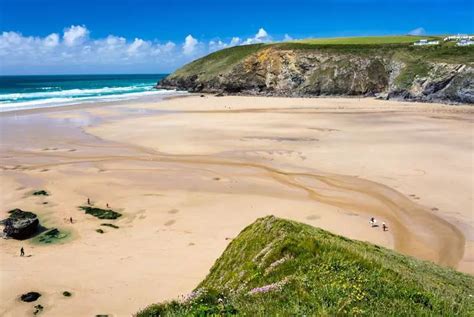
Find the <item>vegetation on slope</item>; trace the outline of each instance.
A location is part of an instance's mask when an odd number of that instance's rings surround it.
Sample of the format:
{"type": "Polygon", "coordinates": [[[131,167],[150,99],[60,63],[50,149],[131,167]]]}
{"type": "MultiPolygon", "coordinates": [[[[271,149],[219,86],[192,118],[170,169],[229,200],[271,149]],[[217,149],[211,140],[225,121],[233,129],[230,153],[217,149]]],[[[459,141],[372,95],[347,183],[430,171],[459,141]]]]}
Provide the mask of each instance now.
{"type": "Polygon", "coordinates": [[[421,39],[442,40],[438,37],[430,36],[420,36],[403,35],[399,36],[376,36],[354,37],[345,37],[323,38],[306,39],[297,41],[294,42],[302,43],[323,45],[324,44],[347,45],[351,45],[355,44],[357,45],[380,44],[398,44],[407,43],[411,44],[421,39]]]}
{"type": "Polygon", "coordinates": [[[239,62],[243,60],[250,55],[259,51],[259,50],[271,47],[280,49],[297,50],[316,50],[329,51],[333,53],[348,53],[357,55],[382,54],[387,54],[390,56],[397,53],[419,58],[426,60],[450,63],[459,63],[474,64],[474,49],[471,47],[456,47],[453,42],[443,42],[441,37],[429,36],[373,36],[371,37],[353,37],[309,39],[278,43],[245,45],[232,47],[215,52],[194,61],[177,70],[171,77],[197,75],[208,77],[228,71],[239,62]],[[440,45],[417,47],[413,46],[413,43],[422,38],[436,40],[440,40],[440,45]]]}
{"type": "Polygon", "coordinates": [[[367,243],[350,240],[311,226],[270,216],[258,220],[246,228],[230,244],[211,269],[209,274],[190,295],[180,300],[152,305],[138,313],[138,317],[167,316],[244,315],[248,316],[363,315],[432,316],[474,315],[474,277],[426,262],[398,254],[390,250],[367,243]]]}
{"type": "Polygon", "coordinates": [[[212,75],[228,70],[233,66],[251,54],[257,52],[264,44],[255,44],[251,45],[237,46],[217,51],[194,61],[177,70],[173,75],[179,76],[186,75],[190,73],[204,73],[208,75],[212,75]]]}

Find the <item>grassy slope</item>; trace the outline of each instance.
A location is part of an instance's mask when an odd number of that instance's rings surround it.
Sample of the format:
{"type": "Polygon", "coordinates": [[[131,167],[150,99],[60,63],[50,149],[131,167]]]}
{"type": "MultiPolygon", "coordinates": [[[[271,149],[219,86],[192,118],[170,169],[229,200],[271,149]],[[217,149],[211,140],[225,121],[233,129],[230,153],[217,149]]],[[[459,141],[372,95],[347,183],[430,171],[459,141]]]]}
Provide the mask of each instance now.
{"type": "Polygon", "coordinates": [[[298,50],[309,50],[325,52],[336,54],[346,54],[368,56],[380,55],[389,57],[394,56],[410,65],[429,61],[436,62],[457,63],[474,65],[474,47],[456,47],[453,42],[443,42],[440,37],[428,36],[380,36],[378,37],[357,37],[309,39],[299,41],[265,44],[258,44],[232,47],[215,52],[194,61],[184,66],[171,75],[170,78],[182,76],[198,75],[203,79],[209,79],[229,71],[237,64],[250,55],[262,49],[268,48],[298,50]],[[422,38],[439,39],[441,44],[436,46],[416,47],[411,44],[422,38]]]}
{"type": "Polygon", "coordinates": [[[307,39],[298,41],[294,41],[298,43],[317,44],[323,45],[323,44],[346,45],[353,45],[382,44],[392,44],[413,43],[421,39],[426,39],[443,40],[439,38],[431,36],[410,36],[404,35],[402,36],[378,36],[356,37],[345,37],[325,38],[307,39]]]}
{"type": "Polygon", "coordinates": [[[368,243],[353,241],[307,225],[273,217],[265,217],[246,228],[230,244],[211,269],[209,274],[189,299],[153,305],[138,313],[139,317],[159,316],[234,315],[260,316],[319,315],[395,315],[400,316],[439,315],[450,316],[457,315],[474,316],[474,277],[427,262],[420,261],[368,243]],[[271,291],[251,294],[252,289],[268,285],[271,291]]]}

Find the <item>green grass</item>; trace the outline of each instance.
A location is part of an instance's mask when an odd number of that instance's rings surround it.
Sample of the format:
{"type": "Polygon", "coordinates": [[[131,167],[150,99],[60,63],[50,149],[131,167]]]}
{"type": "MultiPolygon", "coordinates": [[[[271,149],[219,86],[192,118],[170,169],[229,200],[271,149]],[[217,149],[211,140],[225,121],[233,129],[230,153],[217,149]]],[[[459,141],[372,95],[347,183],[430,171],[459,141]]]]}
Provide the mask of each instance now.
{"type": "Polygon", "coordinates": [[[474,312],[474,277],[450,269],[402,255],[390,250],[367,243],[348,239],[308,225],[267,216],[246,227],[230,244],[211,269],[209,274],[198,286],[192,294],[185,299],[151,305],[136,315],[140,317],[163,316],[222,316],[226,315],[255,316],[324,316],[347,315],[378,316],[472,316],[474,312]],[[261,287],[271,289],[265,293],[261,287]]]}
{"type": "Polygon", "coordinates": [[[429,36],[417,36],[404,35],[400,36],[378,36],[356,37],[346,37],[324,38],[305,39],[293,42],[299,43],[314,44],[321,45],[325,44],[344,45],[359,45],[382,44],[394,44],[413,43],[421,39],[443,40],[439,37],[429,36]]]}
{"type": "Polygon", "coordinates": [[[117,212],[110,209],[104,209],[95,207],[85,206],[80,206],[79,209],[83,210],[88,214],[100,219],[116,219],[122,216],[121,214],[117,212]]]}
{"type": "Polygon", "coordinates": [[[178,76],[193,73],[199,73],[205,76],[209,76],[224,72],[228,70],[233,66],[251,54],[257,52],[264,44],[256,44],[252,45],[237,46],[221,50],[210,54],[202,58],[196,60],[179,69],[173,74],[178,76]]]}
{"type": "Polygon", "coordinates": [[[469,64],[474,65],[474,47],[456,47],[453,42],[443,42],[441,37],[431,36],[410,36],[384,36],[362,37],[324,38],[265,44],[257,44],[231,47],[215,52],[189,63],[170,75],[170,78],[197,76],[202,80],[218,80],[217,76],[227,72],[251,55],[264,49],[271,48],[285,50],[308,50],[338,54],[345,54],[363,56],[382,56],[390,58],[402,55],[411,59],[421,59],[425,61],[469,64]],[[412,44],[421,38],[434,39],[440,40],[440,45],[420,47],[412,44]]]}

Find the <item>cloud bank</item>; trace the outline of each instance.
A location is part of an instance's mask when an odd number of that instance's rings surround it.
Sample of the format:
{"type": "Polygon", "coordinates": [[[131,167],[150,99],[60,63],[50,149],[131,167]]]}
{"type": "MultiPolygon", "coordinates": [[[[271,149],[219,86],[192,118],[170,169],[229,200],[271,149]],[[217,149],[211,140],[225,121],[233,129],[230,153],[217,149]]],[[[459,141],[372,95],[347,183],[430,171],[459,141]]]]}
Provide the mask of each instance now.
{"type": "MultiPolygon", "coordinates": [[[[220,49],[240,45],[271,42],[273,39],[264,28],[260,28],[255,35],[244,39],[235,36],[226,40],[216,39],[208,41],[198,40],[190,34],[184,38],[182,43],[176,43],[171,41],[147,40],[139,38],[129,39],[111,34],[104,38],[91,39],[91,33],[85,25],[71,25],[63,30],[62,34],[52,33],[44,37],[32,36],[25,36],[17,32],[4,32],[0,34],[0,74],[32,74],[87,73],[168,72],[194,59],[220,49]]],[[[286,34],[284,40],[291,39],[286,34]]]]}
{"type": "Polygon", "coordinates": [[[423,27],[420,27],[416,28],[408,32],[408,35],[418,36],[423,35],[427,34],[426,33],[425,29],[423,27]]]}

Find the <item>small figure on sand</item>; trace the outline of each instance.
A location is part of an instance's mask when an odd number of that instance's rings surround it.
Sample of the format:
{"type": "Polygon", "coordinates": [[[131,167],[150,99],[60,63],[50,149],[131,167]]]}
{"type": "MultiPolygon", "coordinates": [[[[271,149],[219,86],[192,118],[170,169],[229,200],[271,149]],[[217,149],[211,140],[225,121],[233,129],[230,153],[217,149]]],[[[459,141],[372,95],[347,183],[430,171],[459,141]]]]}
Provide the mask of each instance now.
{"type": "Polygon", "coordinates": [[[20,255],[22,258],[25,254],[24,249],[25,248],[21,247],[20,251],[20,255]]]}
{"type": "Polygon", "coordinates": [[[383,231],[387,231],[388,229],[388,227],[385,223],[384,221],[382,224],[383,231]]]}
{"type": "Polygon", "coordinates": [[[377,226],[376,222],[377,222],[375,218],[373,217],[371,217],[370,222],[368,223],[370,223],[372,227],[376,227],[377,226]]]}
{"type": "Polygon", "coordinates": [[[106,205],[106,208],[110,208],[108,202],[106,205]]]}
{"type": "Polygon", "coordinates": [[[71,216],[70,219],[69,218],[71,225],[73,222],[73,218],[71,216]]]}
{"type": "Polygon", "coordinates": [[[91,205],[91,202],[89,198],[87,198],[87,204],[90,205],[91,205]]]}

